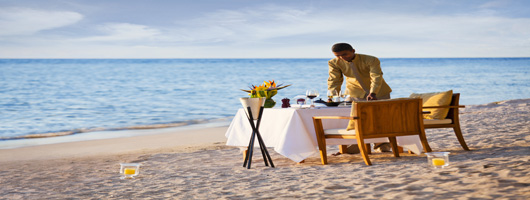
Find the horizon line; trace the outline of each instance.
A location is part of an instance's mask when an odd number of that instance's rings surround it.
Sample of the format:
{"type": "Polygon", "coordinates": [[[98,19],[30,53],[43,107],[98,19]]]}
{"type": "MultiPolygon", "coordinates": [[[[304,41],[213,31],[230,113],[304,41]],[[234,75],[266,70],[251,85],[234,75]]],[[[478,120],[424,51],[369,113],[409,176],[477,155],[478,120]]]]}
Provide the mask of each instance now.
{"type": "MultiPolygon", "coordinates": [[[[232,58],[226,57],[228,58],[61,58],[56,58],[0,58],[0,60],[14,60],[21,59],[19,60],[26,59],[39,59],[43,60],[48,59],[52,60],[53,59],[78,59],[109,60],[124,60],[126,59],[131,60],[150,59],[154,60],[157,59],[161,60],[165,59],[169,60],[170,59],[222,59],[332,59],[335,57],[291,57],[293,58],[285,57],[269,57],[257,58],[259,57],[253,58],[235,58],[237,57],[232,58]]],[[[438,59],[442,58],[451,59],[472,59],[493,58],[530,58],[530,56],[526,57],[522,56],[518,57],[378,57],[376,58],[383,59],[438,59]]]]}

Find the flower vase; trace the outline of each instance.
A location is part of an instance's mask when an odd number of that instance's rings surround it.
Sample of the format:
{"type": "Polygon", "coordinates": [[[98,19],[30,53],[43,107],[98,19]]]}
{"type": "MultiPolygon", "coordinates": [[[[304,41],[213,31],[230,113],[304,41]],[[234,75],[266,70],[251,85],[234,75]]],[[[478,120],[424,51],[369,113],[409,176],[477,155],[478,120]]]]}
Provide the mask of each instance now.
{"type": "Polygon", "coordinates": [[[252,118],[255,120],[259,119],[258,118],[258,116],[262,106],[264,106],[265,102],[265,98],[251,98],[245,97],[247,98],[240,98],[240,101],[248,116],[248,113],[249,115],[247,108],[250,107],[252,114],[252,118]]]}
{"type": "Polygon", "coordinates": [[[267,98],[265,101],[264,107],[267,108],[271,108],[275,106],[276,102],[271,98],[267,98]]]}

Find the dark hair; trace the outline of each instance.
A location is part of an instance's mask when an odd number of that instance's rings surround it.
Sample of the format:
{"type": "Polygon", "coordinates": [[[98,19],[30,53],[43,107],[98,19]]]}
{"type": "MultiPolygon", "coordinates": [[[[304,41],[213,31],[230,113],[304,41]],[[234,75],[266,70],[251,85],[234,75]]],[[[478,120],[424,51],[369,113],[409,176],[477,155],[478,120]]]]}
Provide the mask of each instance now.
{"type": "Polygon", "coordinates": [[[347,50],[349,51],[353,50],[353,48],[350,44],[346,43],[337,43],[332,46],[332,52],[339,52],[347,50]]]}

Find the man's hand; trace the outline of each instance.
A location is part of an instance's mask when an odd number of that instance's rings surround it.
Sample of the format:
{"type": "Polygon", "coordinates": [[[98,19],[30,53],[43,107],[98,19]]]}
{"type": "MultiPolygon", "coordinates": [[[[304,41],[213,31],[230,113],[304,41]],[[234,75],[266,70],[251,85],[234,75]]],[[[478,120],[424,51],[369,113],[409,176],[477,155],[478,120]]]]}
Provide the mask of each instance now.
{"type": "Polygon", "coordinates": [[[376,94],[374,93],[370,93],[366,98],[368,101],[373,100],[377,100],[376,94]]]}

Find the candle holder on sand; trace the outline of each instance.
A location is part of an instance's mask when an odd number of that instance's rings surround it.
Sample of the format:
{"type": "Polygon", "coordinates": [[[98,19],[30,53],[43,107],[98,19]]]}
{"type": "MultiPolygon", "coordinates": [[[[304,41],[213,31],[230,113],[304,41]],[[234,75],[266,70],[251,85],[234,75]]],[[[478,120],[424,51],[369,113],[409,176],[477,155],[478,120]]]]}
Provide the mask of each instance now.
{"type": "Polygon", "coordinates": [[[251,165],[254,143],[256,136],[262,153],[263,159],[265,163],[265,166],[269,166],[268,163],[274,168],[274,165],[261,136],[259,132],[259,127],[263,112],[265,101],[266,98],[240,98],[240,101],[245,109],[246,114],[250,124],[252,128],[252,132],[249,144],[246,153],[244,162],[243,167],[247,167],[247,169],[251,169],[251,165]],[[256,120],[256,123],[253,122],[256,120]]]}
{"type": "Polygon", "coordinates": [[[449,156],[450,152],[428,152],[430,153],[425,153],[427,156],[429,165],[430,165],[436,169],[440,169],[445,167],[449,165],[449,159],[448,154],[449,156]]]}
{"type": "Polygon", "coordinates": [[[134,179],[134,176],[137,176],[139,173],[139,168],[140,164],[138,163],[120,163],[120,174],[123,175],[119,178],[122,179],[134,179]]]}

